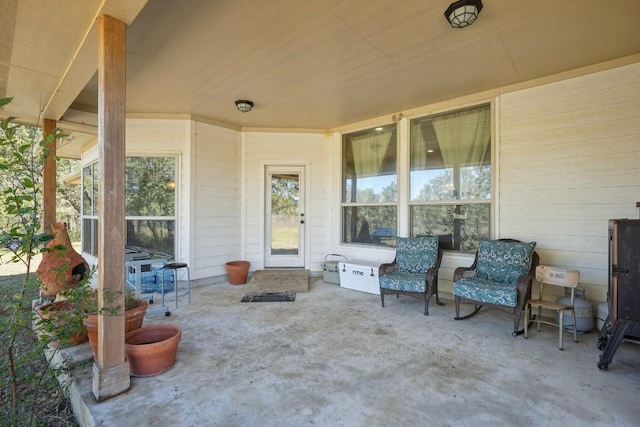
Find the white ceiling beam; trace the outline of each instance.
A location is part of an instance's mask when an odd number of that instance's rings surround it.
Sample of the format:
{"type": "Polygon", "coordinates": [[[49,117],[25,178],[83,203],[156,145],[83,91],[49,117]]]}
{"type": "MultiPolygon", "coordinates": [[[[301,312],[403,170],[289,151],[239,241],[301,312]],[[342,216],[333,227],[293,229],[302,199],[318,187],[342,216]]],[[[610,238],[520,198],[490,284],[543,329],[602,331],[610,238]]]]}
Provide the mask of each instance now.
{"type": "Polygon", "coordinates": [[[130,25],[145,5],[148,0],[106,0],[99,3],[92,20],[89,24],[81,41],[51,96],[47,101],[42,111],[42,117],[58,120],[66,111],[96,72],[98,56],[98,37],[97,24],[99,16],[108,15],[126,24],[130,25]]]}

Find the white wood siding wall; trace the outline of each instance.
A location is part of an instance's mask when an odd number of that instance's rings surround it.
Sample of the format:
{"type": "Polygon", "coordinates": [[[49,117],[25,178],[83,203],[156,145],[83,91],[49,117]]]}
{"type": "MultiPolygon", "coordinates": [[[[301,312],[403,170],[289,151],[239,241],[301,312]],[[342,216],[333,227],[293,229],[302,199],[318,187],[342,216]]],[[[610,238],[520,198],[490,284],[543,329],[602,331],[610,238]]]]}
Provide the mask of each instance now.
{"type": "Polygon", "coordinates": [[[497,228],[499,236],[536,241],[542,263],[570,266],[581,271],[580,286],[585,288],[589,300],[606,301],[608,274],[608,220],[615,218],[639,218],[635,204],[640,200],[640,63],[611,70],[502,95],[499,104],[499,197],[499,210],[497,228]]]}
{"type": "Polygon", "coordinates": [[[305,216],[308,233],[306,244],[309,253],[305,255],[310,262],[305,268],[319,272],[326,253],[325,235],[328,231],[327,205],[333,201],[328,199],[328,184],[325,167],[328,160],[330,137],[324,134],[295,133],[245,132],[244,161],[245,192],[244,197],[244,256],[251,264],[251,272],[264,267],[264,195],[265,165],[273,164],[280,165],[307,165],[306,173],[309,178],[305,184],[308,195],[305,216]]]}
{"type": "MultiPolygon", "coordinates": [[[[581,271],[581,287],[586,288],[588,300],[606,301],[608,273],[608,220],[615,218],[639,218],[635,203],[640,201],[640,67],[639,63],[499,95],[496,90],[495,202],[496,206],[495,236],[536,241],[542,263],[569,266],[581,271]]],[[[352,258],[386,261],[393,258],[393,251],[352,249],[339,243],[340,211],[340,136],[308,133],[241,132],[186,120],[130,119],[127,123],[127,153],[179,154],[178,258],[190,263],[193,279],[225,275],[224,262],[242,257],[252,262],[252,271],[264,267],[264,165],[307,165],[308,204],[305,213],[308,226],[307,268],[319,273],[326,253],[345,253],[352,258]]],[[[446,254],[440,273],[440,291],[450,293],[453,268],[471,263],[471,258],[462,254],[446,254]]],[[[83,152],[83,165],[96,159],[97,151],[91,146],[83,152]]]]}
{"type": "Polygon", "coordinates": [[[193,197],[191,201],[193,208],[192,225],[189,230],[192,264],[192,278],[207,278],[226,274],[224,263],[240,257],[239,184],[239,135],[236,131],[201,123],[194,122],[193,143],[193,197]]]}

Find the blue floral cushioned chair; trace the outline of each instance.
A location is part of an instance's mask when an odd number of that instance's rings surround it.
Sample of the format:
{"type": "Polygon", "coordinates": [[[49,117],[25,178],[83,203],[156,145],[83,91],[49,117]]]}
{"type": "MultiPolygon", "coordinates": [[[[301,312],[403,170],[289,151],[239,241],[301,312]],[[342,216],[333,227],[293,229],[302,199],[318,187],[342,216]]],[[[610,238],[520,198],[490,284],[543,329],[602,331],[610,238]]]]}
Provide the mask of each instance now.
{"type": "Polygon", "coordinates": [[[459,267],[454,270],[453,291],[455,303],[456,320],[466,319],[476,314],[483,306],[487,306],[504,310],[514,314],[513,336],[522,334],[523,330],[519,329],[520,320],[526,302],[531,296],[532,281],[539,261],[538,255],[534,250],[536,242],[525,243],[514,239],[502,239],[496,240],[480,239],[478,248],[474,262],[470,267],[459,267]],[[475,308],[470,314],[460,317],[460,303],[467,303],[474,304],[475,308]]]}
{"type": "Polygon", "coordinates": [[[442,250],[439,245],[438,236],[433,237],[397,238],[397,244],[396,257],[392,263],[382,264],[379,269],[380,292],[382,307],[384,307],[384,294],[394,294],[398,297],[402,294],[413,296],[423,296],[425,304],[424,315],[428,315],[428,307],[431,296],[435,295],[437,305],[445,305],[438,299],[438,286],[437,282],[438,272],[442,258],[442,250]]]}

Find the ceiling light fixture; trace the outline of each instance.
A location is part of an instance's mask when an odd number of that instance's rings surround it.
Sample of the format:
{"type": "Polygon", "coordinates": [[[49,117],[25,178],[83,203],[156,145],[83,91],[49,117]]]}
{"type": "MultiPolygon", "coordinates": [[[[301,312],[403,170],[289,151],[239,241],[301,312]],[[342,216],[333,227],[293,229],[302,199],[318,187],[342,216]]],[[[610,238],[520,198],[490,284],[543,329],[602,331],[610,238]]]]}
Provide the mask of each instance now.
{"type": "Polygon", "coordinates": [[[481,0],[460,0],[451,4],[444,13],[444,15],[453,28],[463,28],[472,24],[477,19],[478,15],[482,9],[483,5],[481,0]]]}
{"type": "Polygon", "coordinates": [[[254,105],[255,104],[251,101],[247,100],[236,100],[235,103],[238,110],[244,113],[249,112],[251,111],[254,105]]]}

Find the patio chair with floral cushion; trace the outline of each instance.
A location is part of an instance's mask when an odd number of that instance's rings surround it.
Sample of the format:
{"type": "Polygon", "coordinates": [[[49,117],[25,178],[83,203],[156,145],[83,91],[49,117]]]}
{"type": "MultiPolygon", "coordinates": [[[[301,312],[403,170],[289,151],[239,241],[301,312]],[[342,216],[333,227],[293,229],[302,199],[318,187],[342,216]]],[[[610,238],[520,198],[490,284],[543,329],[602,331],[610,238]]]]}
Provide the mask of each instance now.
{"type": "Polygon", "coordinates": [[[535,270],[539,262],[539,256],[534,250],[536,242],[527,243],[512,239],[502,239],[496,240],[480,239],[478,248],[474,262],[470,267],[459,267],[454,270],[453,289],[455,308],[455,320],[466,319],[476,314],[483,306],[487,306],[504,310],[514,314],[514,323],[513,336],[522,334],[524,330],[519,328],[520,321],[526,301],[531,297],[532,280],[535,276],[535,270]],[[460,303],[467,303],[474,304],[475,308],[470,314],[460,317],[460,303]]]}
{"type": "Polygon", "coordinates": [[[384,294],[395,294],[399,298],[400,294],[416,297],[423,296],[425,305],[424,315],[428,315],[428,309],[430,298],[435,295],[437,305],[445,305],[438,299],[438,271],[442,258],[442,253],[437,236],[405,238],[398,237],[396,255],[392,263],[382,264],[379,269],[379,276],[381,303],[384,308],[384,294]]]}

